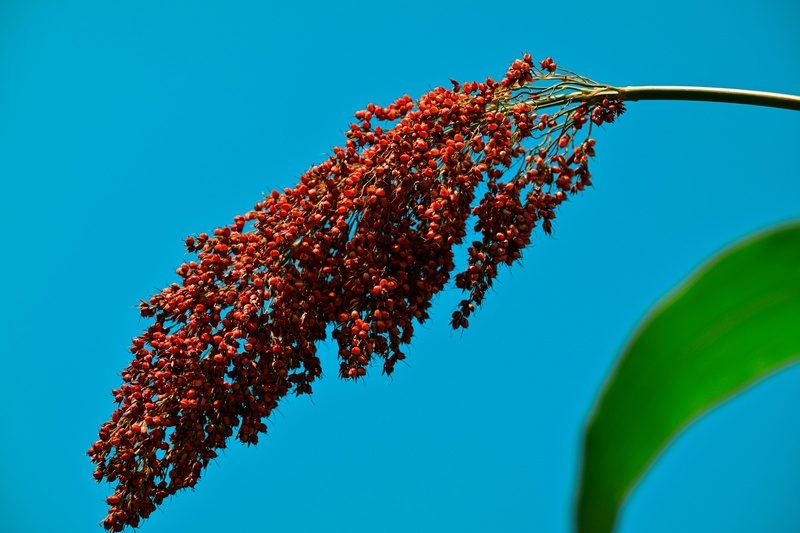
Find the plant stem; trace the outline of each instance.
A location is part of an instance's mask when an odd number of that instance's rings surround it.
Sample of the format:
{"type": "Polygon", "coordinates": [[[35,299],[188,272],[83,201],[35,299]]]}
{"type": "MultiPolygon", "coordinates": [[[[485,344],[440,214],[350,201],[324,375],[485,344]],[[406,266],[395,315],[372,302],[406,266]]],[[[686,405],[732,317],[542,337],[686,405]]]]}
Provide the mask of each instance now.
{"type": "Polygon", "coordinates": [[[594,102],[604,98],[618,98],[624,101],[659,100],[683,100],[731,103],[762,106],[800,111],[800,97],[786,94],[736,89],[703,87],[661,86],[634,86],[632,87],[610,87],[598,91],[575,93],[570,95],[574,101],[581,101],[594,102]]]}

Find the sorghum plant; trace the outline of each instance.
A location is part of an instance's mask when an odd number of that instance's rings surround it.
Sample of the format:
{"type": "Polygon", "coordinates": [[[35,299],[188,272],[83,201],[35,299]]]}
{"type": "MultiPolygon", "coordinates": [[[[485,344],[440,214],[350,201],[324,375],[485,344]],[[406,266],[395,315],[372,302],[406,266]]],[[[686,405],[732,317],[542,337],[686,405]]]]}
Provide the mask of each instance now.
{"type": "Polygon", "coordinates": [[[186,249],[197,256],[176,269],[183,283],[174,283],[138,306],[142,316],[154,321],[129,347],[134,358],[122,373],[123,385],[113,391],[116,408],[87,452],[96,466],[94,479],[117,483],[103,527],[113,531],[140,524],[165,498],[197,483],[203,470],[233,435],[244,443],[255,444],[268,427],[263,422],[286,394],[310,394],[321,369],[316,346],[331,325],[339,350],[339,377],[358,381],[377,362],[385,374],[391,374],[412,337],[415,323],[426,321],[432,297],[446,286],[454,269],[454,248],[465,240],[470,224],[478,236],[467,248],[467,267],[455,275],[455,285],[466,293],[451,319],[452,328],[467,328],[470,315],[482,303],[501,266],[517,262],[537,225],[549,235],[560,204],[592,184],[588,164],[595,151],[592,128],[615,120],[624,110],[622,92],[561,69],[549,58],[536,64],[528,54],[513,62],[502,81],[453,83],[449,88],[437,87],[415,101],[407,95],[386,106],[370,105],[356,113],[343,147],[336,147],[328,160],[308,170],[294,187],[272,192],[230,225],[186,239],[186,249]]]}

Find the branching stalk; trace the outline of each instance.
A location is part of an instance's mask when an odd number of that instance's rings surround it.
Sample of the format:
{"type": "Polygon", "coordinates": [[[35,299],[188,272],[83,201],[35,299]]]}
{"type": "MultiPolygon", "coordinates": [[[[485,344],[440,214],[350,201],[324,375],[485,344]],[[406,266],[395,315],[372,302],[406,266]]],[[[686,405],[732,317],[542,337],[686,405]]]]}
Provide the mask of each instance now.
{"type": "Polygon", "coordinates": [[[752,105],[785,109],[800,111],[800,96],[768,92],[723,88],[680,86],[632,86],[630,87],[610,87],[592,90],[582,90],[577,92],[557,95],[550,100],[544,99],[537,101],[536,107],[540,109],[562,105],[567,102],[579,102],[593,103],[601,101],[606,98],[610,100],[617,99],[624,101],[665,100],[700,101],[752,105]]]}

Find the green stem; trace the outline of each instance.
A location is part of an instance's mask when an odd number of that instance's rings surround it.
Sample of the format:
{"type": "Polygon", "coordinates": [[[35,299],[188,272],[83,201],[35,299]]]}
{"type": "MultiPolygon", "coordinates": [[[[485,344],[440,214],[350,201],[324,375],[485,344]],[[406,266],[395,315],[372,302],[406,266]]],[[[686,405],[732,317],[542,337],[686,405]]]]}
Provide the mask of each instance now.
{"type": "Polygon", "coordinates": [[[576,101],[596,102],[605,98],[613,99],[618,98],[624,101],[659,100],[682,100],[716,102],[763,106],[800,111],[800,96],[777,93],[723,88],[667,86],[636,86],[632,87],[610,87],[596,91],[584,91],[563,96],[576,101]]]}

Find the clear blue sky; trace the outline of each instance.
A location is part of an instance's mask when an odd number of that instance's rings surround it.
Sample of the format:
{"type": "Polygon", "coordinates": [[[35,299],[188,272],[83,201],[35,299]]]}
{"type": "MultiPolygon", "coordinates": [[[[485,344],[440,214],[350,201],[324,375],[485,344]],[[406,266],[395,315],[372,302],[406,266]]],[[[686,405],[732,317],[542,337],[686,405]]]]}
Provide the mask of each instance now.
{"type": "MultiPolygon", "coordinates": [[[[130,357],[125,348],[143,327],[133,306],[170,282],[183,258],[184,236],[215,228],[251,208],[264,192],[289,185],[339,143],[354,110],[457,80],[500,78],[511,61],[527,52],[604,83],[728,86],[800,94],[800,5],[792,0],[556,3],[508,2],[295,2],[268,8],[266,2],[160,2],[3,0],[0,6],[0,211],[3,226],[0,401],[0,530],[11,532],[98,531],[108,487],[94,483],[85,451],[112,410],[111,393],[130,357]],[[308,116],[306,102],[327,102],[325,114],[308,116]]],[[[628,113],[598,137],[593,188],[562,207],[554,238],[538,237],[524,257],[524,267],[506,272],[467,332],[451,333],[447,320],[460,296],[454,289],[442,294],[392,382],[375,371],[361,384],[338,381],[333,346],[321,347],[325,376],[312,397],[285,401],[257,448],[234,445],[209,468],[195,491],[180,494],[144,523],[141,533],[245,531],[331,532],[522,531],[565,533],[570,530],[580,436],[591,403],[623,343],[647,309],[707,256],[750,231],[800,216],[800,113],[720,104],[631,102],[628,113]]],[[[800,368],[795,367],[756,386],[685,432],[646,477],[622,514],[620,532],[800,531],[800,368]]]]}

